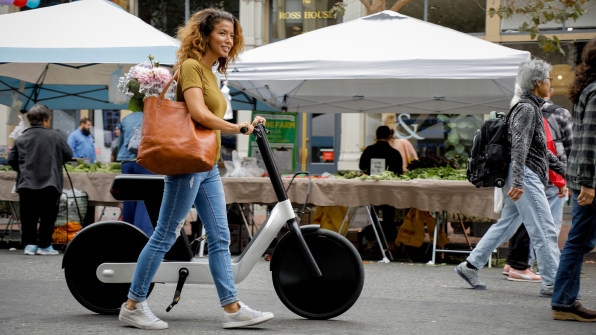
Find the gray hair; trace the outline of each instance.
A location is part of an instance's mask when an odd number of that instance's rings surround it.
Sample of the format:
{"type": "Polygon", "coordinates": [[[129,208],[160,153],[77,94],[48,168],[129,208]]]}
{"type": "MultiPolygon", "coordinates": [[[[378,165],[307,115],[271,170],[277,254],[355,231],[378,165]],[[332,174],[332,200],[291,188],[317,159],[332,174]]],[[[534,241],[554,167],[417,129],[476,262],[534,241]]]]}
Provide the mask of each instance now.
{"type": "Polygon", "coordinates": [[[44,121],[50,120],[52,113],[49,108],[44,105],[40,104],[36,104],[32,106],[26,114],[26,116],[31,126],[42,126],[44,121]]]}
{"type": "Polygon", "coordinates": [[[544,61],[539,59],[532,59],[521,64],[518,71],[517,78],[517,82],[521,88],[522,92],[528,92],[534,90],[536,86],[538,81],[543,82],[547,79],[549,74],[552,69],[551,65],[544,61]]]}
{"type": "Polygon", "coordinates": [[[515,84],[514,95],[510,103],[510,108],[512,108],[520,99],[523,92],[519,84],[517,83],[515,84]]]}

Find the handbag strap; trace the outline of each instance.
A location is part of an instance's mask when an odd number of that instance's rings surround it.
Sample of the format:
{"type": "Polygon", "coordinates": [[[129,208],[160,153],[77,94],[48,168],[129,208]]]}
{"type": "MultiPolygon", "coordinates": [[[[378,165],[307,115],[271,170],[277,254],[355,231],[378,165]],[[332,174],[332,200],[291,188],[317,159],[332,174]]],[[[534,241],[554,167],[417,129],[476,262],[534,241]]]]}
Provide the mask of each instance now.
{"type": "MultiPolygon", "coordinates": [[[[179,71],[179,69],[177,69],[172,77],[164,87],[161,93],[160,94],[160,99],[164,99],[166,93],[169,87],[173,81],[178,79],[179,71]]],[[[200,72],[201,76],[202,87],[203,95],[205,94],[205,86],[204,81],[205,83],[205,77],[202,68],[199,67],[200,72]]]]}

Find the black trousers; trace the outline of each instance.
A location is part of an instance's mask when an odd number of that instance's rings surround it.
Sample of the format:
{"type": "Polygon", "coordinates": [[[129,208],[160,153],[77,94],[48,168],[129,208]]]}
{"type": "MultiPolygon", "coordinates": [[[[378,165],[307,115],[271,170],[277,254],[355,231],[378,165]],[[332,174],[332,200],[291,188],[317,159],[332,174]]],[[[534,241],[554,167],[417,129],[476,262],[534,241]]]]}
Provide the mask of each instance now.
{"type": "Polygon", "coordinates": [[[513,268],[517,270],[525,270],[530,267],[528,263],[530,250],[530,238],[523,223],[509,240],[508,253],[506,260],[506,264],[508,264],[513,268]]]}
{"type": "Polygon", "coordinates": [[[20,215],[22,234],[21,241],[24,246],[31,245],[36,245],[41,248],[48,248],[52,243],[52,236],[58,212],[60,193],[53,187],[36,190],[32,189],[19,189],[20,209],[20,215]]]}

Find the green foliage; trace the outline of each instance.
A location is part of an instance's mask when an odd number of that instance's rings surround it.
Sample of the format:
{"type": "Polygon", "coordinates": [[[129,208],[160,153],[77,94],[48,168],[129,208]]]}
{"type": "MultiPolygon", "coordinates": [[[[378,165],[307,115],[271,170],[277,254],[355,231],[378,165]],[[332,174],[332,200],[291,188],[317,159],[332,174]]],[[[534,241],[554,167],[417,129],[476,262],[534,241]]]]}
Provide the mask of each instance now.
{"type": "Polygon", "coordinates": [[[446,151],[444,157],[456,166],[461,167],[466,167],[473,141],[473,135],[476,129],[478,129],[483,119],[483,115],[464,115],[460,114],[456,115],[445,115],[441,114],[436,117],[441,122],[443,122],[448,133],[445,143],[446,151]]]}
{"type": "Polygon", "coordinates": [[[93,163],[86,163],[84,160],[78,159],[77,160],[76,166],[69,164],[65,164],[65,169],[69,172],[88,172],[111,173],[121,173],[121,163],[116,162],[104,163],[99,162],[93,163]]]}
{"type": "Polygon", "coordinates": [[[337,2],[329,10],[335,20],[338,16],[342,18],[345,12],[345,5],[342,0],[341,0],[337,2]]]}
{"type": "Polygon", "coordinates": [[[455,169],[449,166],[444,166],[440,167],[419,168],[404,172],[402,175],[397,175],[390,171],[385,171],[378,175],[366,175],[359,171],[338,171],[335,178],[346,179],[350,179],[371,180],[375,181],[380,180],[399,180],[404,181],[416,179],[452,180],[466,180],[466,170],[460,169],[455,169]]]}
{"type": "Polygon", "coordinates": [[[561,47],[560,40],[555,36],[550,38],[542,34],[539,28],[540,25],[550,22],[555,22],[561,24],[568,20],[576,20],[584,14],[586,5],[590,0],[505,0],[496,8],[492,7],[488,9],[488,14],[492,17],[496,15],[503,19],[511,18],[514,15],[522,15],[525,19],[519,28],[519,32],[529,32],[532,39],[536,39],[540,47],[546,52],[553,52],[565,55],[564,51],[561,47]]]}

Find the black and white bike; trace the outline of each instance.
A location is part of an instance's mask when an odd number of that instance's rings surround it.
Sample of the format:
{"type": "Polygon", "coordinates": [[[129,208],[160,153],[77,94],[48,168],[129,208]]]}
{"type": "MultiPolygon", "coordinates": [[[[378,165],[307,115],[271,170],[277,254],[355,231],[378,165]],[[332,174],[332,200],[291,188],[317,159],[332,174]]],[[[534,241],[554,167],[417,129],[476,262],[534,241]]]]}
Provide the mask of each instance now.
{"type": "MultiPolygon", "coordinates": [[[[315,225],[299,226],[294,209],[285,190],[270,149],[265,126],[260,123],[255,129],[254,134],[278,201],[263,224],[240,255],[232,259],[232,263],[236,282],[244,280],[283,227],[287,225],[288,231],[279,240],[271,256],[270,267],[273,285],[278,296],[287,308],[299,316],[310,319],[329,319],[340,315],[349,309],[359,298],[364,284],[364,270],[361,258],[355,247],[342,235],[315,225]]],[[[138,256],[148,239],[147,235],[133,225],[119,221],[102,221],[90,225],[81,230],[67,246],[63,259],[63,266],[68,287],[76,300],[89,310],[102,314],[117,314],[122,303],[126,299],[138,256]]],[[[168,312],[179,300],[184,283],[205,284],[213,283],[208,264],[208,259],[195,257],[188,239],[182,228],[180,236],[172,248],[165,256],[153,280],[150,291],[155,283],[177,283],[173,301],[167,308],[168,312]]],[[[156,224],[162,197],[164,184],[163,175],[117,175],[113,183],[111,192],[117,200],[143,200],[154,225],[156,224]]]]}

